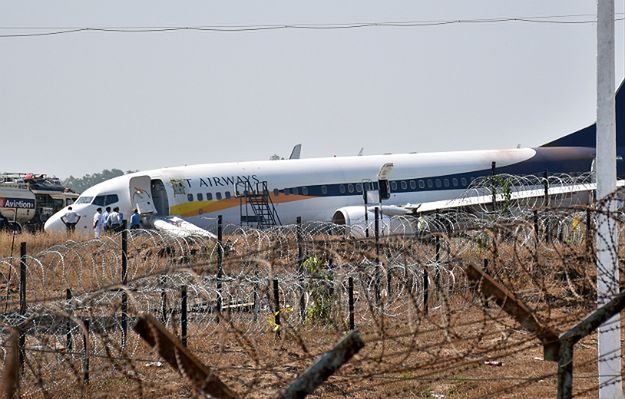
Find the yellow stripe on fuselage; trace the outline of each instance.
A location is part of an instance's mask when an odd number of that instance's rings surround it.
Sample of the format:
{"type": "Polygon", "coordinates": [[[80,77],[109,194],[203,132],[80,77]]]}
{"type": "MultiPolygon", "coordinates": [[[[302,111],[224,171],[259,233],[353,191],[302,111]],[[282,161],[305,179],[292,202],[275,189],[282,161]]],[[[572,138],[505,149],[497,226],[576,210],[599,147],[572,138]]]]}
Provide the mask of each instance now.
{"type": "MultiPolygon", "coordinates": [[[[211,213],[220,211],[240,205],[240,198],[231,198],[229,199],[202,201],[197,201],[187,202],[170,207],[170,214],[186,217],[196,216],[206,213],[211,213]]],[[[293,195],[280,195],[276,197],[272,194],[270,194],[271,201],[276,204],[298,201],[307,199],[316,198],[315,196],[293,195]]],[[[243,198],[244,204],[247,204],[247,199],[243,198]]]]}

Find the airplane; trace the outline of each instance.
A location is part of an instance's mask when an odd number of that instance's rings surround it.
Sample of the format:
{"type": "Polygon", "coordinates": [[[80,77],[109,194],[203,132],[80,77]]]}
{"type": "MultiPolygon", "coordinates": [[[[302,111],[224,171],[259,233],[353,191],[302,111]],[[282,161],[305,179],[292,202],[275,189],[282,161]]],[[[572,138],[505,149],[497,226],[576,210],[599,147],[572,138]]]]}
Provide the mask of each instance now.
{"type": "MultiPolygon", "coordinates": [[[[292,224],[300,217],[302,223],[320,221],[348,224],[362,218],[368,203],[383,203],[391,209],[407,204],[425,205],[456,198],[464,192],[474,180],[496,172],[517,175],[535,175],[564,173],[575,175],[589,172],[595,157],[596,137],[596,123],[535,148],[396,154],[299,159],[299,149],[293,159],[205,164],[165,168],[127,174],[98,184],[84,191],[72,206],[81,218],[75,230],[92,234],[92,218],[98,207],[118,207],[126,215],[130,215],[135,208],[156,227],[160,225],[171,231],[190,229],[194,231],[215,229],[215,219],[221,214],[224,225],[236,225],[240,223],[292,224]]],[[[625,101],[621,83],[616,95],[617,149],[618,160],[625,156],[625,101]]],[[[68,209],[63,209],[48,219],[44,227],[47,232],[66,230],[61,218],[68,209]]],[[[620,160],[617,164],[617,177],[625,178],[625,165],[620,160]]]]}

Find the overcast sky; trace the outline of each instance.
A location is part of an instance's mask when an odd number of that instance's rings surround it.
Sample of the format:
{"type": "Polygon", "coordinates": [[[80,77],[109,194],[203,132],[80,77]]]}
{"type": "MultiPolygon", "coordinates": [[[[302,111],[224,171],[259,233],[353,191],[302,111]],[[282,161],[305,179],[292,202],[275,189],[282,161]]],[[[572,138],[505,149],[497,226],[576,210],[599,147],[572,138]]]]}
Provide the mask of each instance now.
{"type": "MultiPolygon", "coordinates": [[[[41,172],[67,178],[112,168],[141,170],[185,164],[268,159],[273,153],[288,156],[293,145],[303,143],[302,157],[356,155],[363,146],[365,154],[415,151],[419,152],[537,146],[592,123],[595,118],[596,24],[506,23],[453,24],[435,27],[372,27],[356,29],[318,30],[293,29],[228,33],[187,31],[160,33],[118,33],[86,32],[42,37],[0,38],[0,171],[41,172]]],[[[313,1],[101,1],[6,1],[0,2],[0,27],[106,27],[301,24],[468,19],[502,17],[535,17],[569,14],[591,14],[577,19],[595,19],[596,0],[503,1],[499,0],[313,1]]],[[[623,21],[617,22],[617,82],[623,78],[623,21]]],[[[0,29],[2,35],[46,30],[0,29]]],[[[623,12],[623,2],[617,2],[617,12],[623,12]]]]}

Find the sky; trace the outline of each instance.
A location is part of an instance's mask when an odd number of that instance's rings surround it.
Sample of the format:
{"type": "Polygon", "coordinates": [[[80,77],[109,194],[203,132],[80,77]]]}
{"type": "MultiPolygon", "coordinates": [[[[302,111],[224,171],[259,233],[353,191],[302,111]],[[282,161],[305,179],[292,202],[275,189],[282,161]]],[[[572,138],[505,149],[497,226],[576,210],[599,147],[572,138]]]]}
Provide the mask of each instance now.
{"type": "MultiPolygon", "coordinates": [[[[111,169],[142,170],[189,164],[270,159],[272,153],[287,157],[295,144],[302,143],[302,157],[354,156],[364,147],[364,154],[490,149],[538,146],[594,122],[596,110],[596,25],[503,22],[411,27],[366,27],[355,29],[288,29],[238,32],[182,31],[147,33],[85,32],[33,37],[0,37],[0,171],[45,173],[63,178],[111,169]]],[[[41,32],[74,27],[124,27],[298,24],[340,24],[362,22],[449,20],[589,14],[571,19],[595,19],[596,0],[483,0],[293,1],[84,1],[0,1],[0,35],[41,32]]],[[[617,86],[624,76],[623,21],[616,22],[617,86]]],[[[623,2],[618,1],[617,12],[623,12],[623,2]]]]}

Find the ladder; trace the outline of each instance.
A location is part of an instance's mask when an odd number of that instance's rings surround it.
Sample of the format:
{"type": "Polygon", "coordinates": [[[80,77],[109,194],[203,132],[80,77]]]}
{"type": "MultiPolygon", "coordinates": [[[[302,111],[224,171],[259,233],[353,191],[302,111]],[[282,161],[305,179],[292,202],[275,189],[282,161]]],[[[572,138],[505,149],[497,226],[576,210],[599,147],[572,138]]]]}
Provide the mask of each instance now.
{"type": "Polygon", "coordinates": [[[237,182],[235,189],[237,195],[240,201],[240,216],[241,226],[245,225],[255,227],[259,229],[269,228],[277,225],[281,225],[280,219],[270,196],[267,186],[267,181],[257,182],[253,184],[248,181],[237,182]]]}

